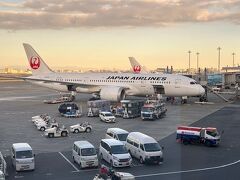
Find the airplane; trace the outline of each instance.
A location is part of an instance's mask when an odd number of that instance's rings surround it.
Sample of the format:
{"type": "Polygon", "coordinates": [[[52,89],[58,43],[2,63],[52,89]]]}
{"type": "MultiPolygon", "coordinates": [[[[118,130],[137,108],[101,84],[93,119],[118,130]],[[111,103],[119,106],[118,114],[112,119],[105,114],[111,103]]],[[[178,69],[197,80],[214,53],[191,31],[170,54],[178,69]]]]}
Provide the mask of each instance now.
{"type": "Polygon", "coordinates": [[[202,96],[205,92],[204,88],[200,85],[196,83],[196,81],[190,78],[181,75],[169,74],[159,74],[149,73],[145,74],[127,73],[58,73],[51,70],[48,66],[33,48],[29,44],[23,43],[24,48],[29,62],[30,67],[32,71],[32,76],[21,78],[27,81],[35,84],[41,86],[53,89],[62,92],[85,93],[89,93],[95,95],[97,94],[101,99],[112,101],[119,101],[123,99],[127,96],[148,96],[156,94],[162,94],[168,96],[202,96]]]}
{"type": "MultiPolygon", "coordinates": [[[[130,65],[131,63],[132,71],[135,73],[139,73],[146,74],[151,72],[147,70],[145,66],[143,66],[133,57],[129,57],[130,65]]],[[[188,96],[183,96],[181,97],[186,103],[187,101],[188,96]]],[[[199,101],[205,101],[205,97],[200,97],[199,101]]],[[[160,73],[156,72],[154,73],[158,74],[160,73]]],[[[162,72],[161,74],[163,74],[162,72]]]]}

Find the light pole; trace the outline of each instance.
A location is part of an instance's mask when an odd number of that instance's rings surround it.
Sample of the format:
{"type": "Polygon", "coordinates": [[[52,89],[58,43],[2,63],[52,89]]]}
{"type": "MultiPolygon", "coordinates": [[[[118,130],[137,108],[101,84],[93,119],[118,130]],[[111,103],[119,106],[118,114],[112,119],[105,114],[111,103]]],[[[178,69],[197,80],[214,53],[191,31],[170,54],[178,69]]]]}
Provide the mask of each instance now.
{"type": "Polygon", "coordinates": [[[218,72],[220,72],[220,55],[221,47],[219,47],[217,48],[218,52],[218,72]]]}
{"type": "Polygon", "coordinates": [[[188,51],[189,55],[189,64],[188,71],[190,75],[190,57],[191,51],[190,50],[188,51]]]}
{"type": "Polygon", "coordinates": [[[199,65],[199,54],[201,53],[198,52],[196,53],[197,57],[197,71],[198,73],[199,65]]]}
{"type": "Polygon", "coordinates": [[[235,66],[234,59],[235,53],[234,52],[232,53],[233,59],[233,68],[235,66]]]}

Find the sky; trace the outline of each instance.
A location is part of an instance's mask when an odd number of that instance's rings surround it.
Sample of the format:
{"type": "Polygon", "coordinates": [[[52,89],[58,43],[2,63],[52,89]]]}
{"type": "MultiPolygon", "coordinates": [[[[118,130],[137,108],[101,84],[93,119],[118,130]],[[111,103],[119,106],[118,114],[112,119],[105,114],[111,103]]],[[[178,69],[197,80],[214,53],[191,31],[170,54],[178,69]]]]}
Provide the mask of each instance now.
{"type": "Polygon", "coordinates": [[[130,65],[128,59],[129,56],[133,56],[143,65],[150,69],[155,69],[158,67],[172,66],[176,68],[188,68],[188,51],[191,50],[191,67],[196,69],[196,53],[199,52],[199,64],[200,68],[209,67],[217,68],[218,56],[217,48],[221,46],[221,66],[232,66],[233,52],[235,53],[235,64],[240,64],[240,0],[8,0],[0,1],[0,67],[11,66],[28,66],[27,59],[23,48],[22,43],[30,43],[38,53],[50,67],[74,67],[100,69],[129,69],[130,65]]]}

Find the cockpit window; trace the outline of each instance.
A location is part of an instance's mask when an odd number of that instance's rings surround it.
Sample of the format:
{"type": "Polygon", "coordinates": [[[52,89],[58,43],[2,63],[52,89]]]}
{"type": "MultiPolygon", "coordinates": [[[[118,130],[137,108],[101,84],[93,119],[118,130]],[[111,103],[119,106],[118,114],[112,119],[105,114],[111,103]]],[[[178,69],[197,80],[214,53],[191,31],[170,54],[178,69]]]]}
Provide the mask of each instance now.
{"type": "Polygon", "coordinates": [[[190,84],[192,85],[197,84],[195,81],[191,81],[190,84]]]}

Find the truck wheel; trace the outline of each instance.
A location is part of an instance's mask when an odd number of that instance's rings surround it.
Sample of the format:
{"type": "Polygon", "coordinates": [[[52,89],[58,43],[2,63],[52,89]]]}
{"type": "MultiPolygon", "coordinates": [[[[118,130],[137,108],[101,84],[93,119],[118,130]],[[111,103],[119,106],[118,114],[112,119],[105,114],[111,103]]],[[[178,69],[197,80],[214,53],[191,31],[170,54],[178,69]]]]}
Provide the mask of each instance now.
{"type": "Polygon", "coordinates": [[[183,144],[186,145],[190,144],[189,143],[187,140],[183,140],[183,144]]]}
{"type": "Polygon", "coordinates": [[[211,147],[209,146],[211,146],[211,143],[209,141],[205,141],[205,146],[211,147]]]}
{"type": "Polygon", "coordinates": [[[140,157],[140,163],[143,164],[144,164],[144,161],[142,157],[140,157]]]}
{"type": "Polygon", "coordinates": [[[49,133],[48,136],[49,138],[53,138],[54,136],[54,134],[53,133],[49,133]]]}
{"type": "Polygon", "coordinates": [[[91,131],[91,128],[87,127],[85,131],[88,133],[92,132],[91,131]]]}
{"type": "Polygon", "coordinates": [[[74,133],[79,133],[79,131],[80,130],[76,129],[75,128],[74,133]]]}
{"type": "Polygon", "coordinates": [[[79,163],[80,169],[83,169],[81,162],[79,163]]]}
{"type": "Polygon", "coordinates": [[[67,136],[67,132],[63,131],[61,134],[62,137],[66,137],[67,136]]]}
{"type": "Polygon", "coordinates": [[[41,131],[45,131],[45,127],[41,127],[40,130],[41,131]]]}

